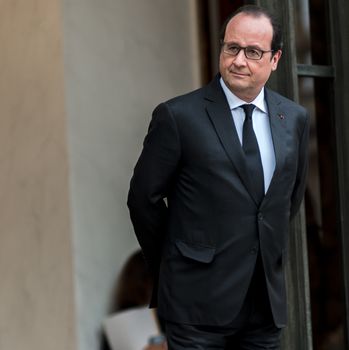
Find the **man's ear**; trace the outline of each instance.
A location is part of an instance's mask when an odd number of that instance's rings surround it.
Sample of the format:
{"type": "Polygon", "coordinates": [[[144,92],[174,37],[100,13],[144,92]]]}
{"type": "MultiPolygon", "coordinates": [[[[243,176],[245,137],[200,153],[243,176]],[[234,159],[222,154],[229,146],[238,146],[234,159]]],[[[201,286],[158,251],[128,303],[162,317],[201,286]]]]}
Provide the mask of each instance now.
{"type": "Polygon", "coordinates": [[[272,71],[275,71],[277,69],[278,63],[281,57],[282,53],[282,52],[283,51],[279,50],[272,56],[271,60],[272,66],[272,71]]]}

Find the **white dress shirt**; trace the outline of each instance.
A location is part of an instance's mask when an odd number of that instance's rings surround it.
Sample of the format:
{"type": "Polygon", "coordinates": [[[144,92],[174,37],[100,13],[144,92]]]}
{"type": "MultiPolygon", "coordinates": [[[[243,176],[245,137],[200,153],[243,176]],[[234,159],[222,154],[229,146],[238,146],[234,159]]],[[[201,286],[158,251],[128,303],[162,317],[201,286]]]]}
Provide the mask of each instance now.
{"type": "MultiPolygon", "coordinates": [[[[265,193],[267,192],[275,169],[275,156],[274,149],[270,127],[269,115],[264,97],[264,87],[259,94],[251,103],[255,105],[256,107],[253,112],[252,119],[253,127],[259,147],[264,176],[264,183],[265,193]]],[[[219,79],[231,110],[233,119],[240,142],[242,145],[242,133],[245,114],[243,110],[240,106],[247,103],[233,94],[225,84],[222,78],[219,79]]]]}

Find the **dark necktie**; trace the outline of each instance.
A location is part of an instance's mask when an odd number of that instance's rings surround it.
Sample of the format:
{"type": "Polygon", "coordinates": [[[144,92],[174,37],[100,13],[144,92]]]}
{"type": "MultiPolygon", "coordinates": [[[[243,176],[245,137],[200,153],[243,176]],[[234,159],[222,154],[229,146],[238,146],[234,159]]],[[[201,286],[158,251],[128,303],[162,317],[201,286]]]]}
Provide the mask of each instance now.
{"type": "Polygon", "coordinates": [[[258,144],[253,128],[252,119],[252,115],[255,105],[251,104],[246,104],[241,106],[244,110],[245,114],[245,120],[243,126],[242,147],[244,151],[249,173],[250,173],[251,183],[254,187],[255,192],[260,204],[264,196],[264,179],[263,170],[259,148],[258,144]]]}

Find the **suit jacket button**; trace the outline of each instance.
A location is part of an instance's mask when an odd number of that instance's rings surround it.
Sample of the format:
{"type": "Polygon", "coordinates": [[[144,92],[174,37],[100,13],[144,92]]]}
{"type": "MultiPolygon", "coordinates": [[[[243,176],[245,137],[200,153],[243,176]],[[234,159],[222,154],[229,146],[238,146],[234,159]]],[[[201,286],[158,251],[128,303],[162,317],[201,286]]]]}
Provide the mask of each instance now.
{"type": "Polygon", "coordinates": [[[263,220],[263,214],[262,213],[258,213],[258,220],[261,221],[263,220]]]}
{"type": "Polygon", "coordinates": [[[257,247],[252,247],[250,251],[251,254],[257,254],[258,250],[257,247]]]}

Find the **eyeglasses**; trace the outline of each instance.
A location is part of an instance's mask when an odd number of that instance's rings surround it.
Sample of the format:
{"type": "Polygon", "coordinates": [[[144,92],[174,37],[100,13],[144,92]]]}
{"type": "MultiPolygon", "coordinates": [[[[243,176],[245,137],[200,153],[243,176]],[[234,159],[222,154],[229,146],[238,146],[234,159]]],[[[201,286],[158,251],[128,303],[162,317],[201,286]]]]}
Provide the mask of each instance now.
{"type": "Polygon", "coordinates": [[[271,50],[265,51],[255,47],[249,46],[245,47],[241,47],[238,45],[230,43],[226,43],[222,42],[222,46],[223,52],[231,56],[237,56],[242,49],[244,52],[244,54],[247,59],[255,60],[259,60],[263,57],[263,53],[274,52],[274,50],[271,50]]]}

